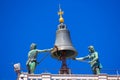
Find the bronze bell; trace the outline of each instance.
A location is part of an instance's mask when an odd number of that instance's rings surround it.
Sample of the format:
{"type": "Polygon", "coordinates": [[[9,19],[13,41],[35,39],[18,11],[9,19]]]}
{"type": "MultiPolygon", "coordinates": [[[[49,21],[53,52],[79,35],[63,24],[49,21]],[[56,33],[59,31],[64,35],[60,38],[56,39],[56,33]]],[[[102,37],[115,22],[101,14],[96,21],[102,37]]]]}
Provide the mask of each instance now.
{"type": "Polygon", "coordinates": [[[65,57],[68,58],[72,58],[76,56],[77,55],[77,51],[75,49],[72,45],[72,43],[70,37],[70,33],[68,29],[67,29],[65,24],[61,23],[58,25],[58,30],[56,32],[56,37],[55,44],[53,45],[57,46],[57,50],[53,49],[53,51],[51,53],[52,57],[57,58],[57,59],[61,56],[63,51],[65,52],[65,57]]]}

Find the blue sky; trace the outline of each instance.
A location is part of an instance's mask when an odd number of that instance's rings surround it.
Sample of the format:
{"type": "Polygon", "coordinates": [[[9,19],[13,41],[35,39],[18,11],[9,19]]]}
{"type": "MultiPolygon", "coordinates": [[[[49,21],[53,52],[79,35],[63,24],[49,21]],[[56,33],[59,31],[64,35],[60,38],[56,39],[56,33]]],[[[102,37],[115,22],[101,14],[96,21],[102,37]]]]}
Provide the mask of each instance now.
{"type": "MultiPolygon", "coordinates": [[[[1,29],[0,34],[0,42],[1,46],[0,47],[1,53],[0,60],[1,58],[0,76],[1,80],[14,80],[16,79],[16,75],[13,68],[13,64],[17,63],[21,63],[22,71],[25,72],[27,71],[26,68],[27,52],[28,54],[30,43],[34,42],[38,45],[38,49],[44,49],[53,47],[55,42],[57,26],[59,24],[58,20],[59,16],[57,15],[58,9],[58,5],[61,4],[61,8],[63,9],[64,13],[63,18],[64,16],[65,21],[64,23],[66,24],[68,29],[69,29],[71,34],[71,38],[73,45],[76,49],[78,53],[77,57],[86,56],[88,53],[88,46],[93,44],[97,52],[98,50],[100,61],[103,66],[102,73],[112,74],[116,74],[116,70],[119,70],[119,74],[120,72],[120,61],[119,63],[120,57],[120,23],[120,1],[118,0],[0,0],[0,25],[1,29]]],[[[61,62],[58,60],[54,59],[49,55],[46,59],[37,66],[35,73],[49,72],[55,74],[57,74],[61,66],[61,62]]],[[[67,62],[69,68],[71,68],[73,74],[92,74],[91,69],[89,64],[69,59],[67,62]]],[[[38,61],[39,61],[46,55],[51,53],[43,53],[38,55],[38,61]]]]}

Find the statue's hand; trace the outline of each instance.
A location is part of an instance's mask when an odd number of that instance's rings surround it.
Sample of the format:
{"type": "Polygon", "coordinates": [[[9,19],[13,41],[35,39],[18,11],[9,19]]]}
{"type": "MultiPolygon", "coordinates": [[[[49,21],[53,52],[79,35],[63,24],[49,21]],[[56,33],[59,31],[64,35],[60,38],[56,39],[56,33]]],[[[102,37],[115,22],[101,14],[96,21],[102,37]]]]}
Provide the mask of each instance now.
{"type": "Polygon", "coordinates": [[[58,47],[55,45],[53,49],[52,47],[51,53],[56,52],[58,51],[58,47]]]}
{"type": "Polygon", "coordinates": [[[52,51],[53,49],[54,48],[50,48],[49,51],[52,51]]]}
{"type": "Polygon", "coordinates": [[[71,59],[76,60],[76,58],[74,57],[71,59]]]}
{"type": "Polygon", "coordinates": [[[58,48],[55,44],[54,49],[58,51],[58,48]]]}

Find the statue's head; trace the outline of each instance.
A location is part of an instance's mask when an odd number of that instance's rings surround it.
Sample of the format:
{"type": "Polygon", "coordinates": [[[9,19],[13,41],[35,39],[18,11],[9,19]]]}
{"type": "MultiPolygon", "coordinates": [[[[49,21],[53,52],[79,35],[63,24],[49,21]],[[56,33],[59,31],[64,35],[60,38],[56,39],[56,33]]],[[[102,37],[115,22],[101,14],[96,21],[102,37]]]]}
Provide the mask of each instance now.
{"type": "Polygon", "coordinates": [[[96,52],[95,51],[94,46],[90,45],[88,48],[90,53],[96,52]]]}
{"type": "Polygon", "coordinates": [[[30,46],[30,50],[36,49],[37,47],[38,46],[34,43],[33,42],[30,46]]]}

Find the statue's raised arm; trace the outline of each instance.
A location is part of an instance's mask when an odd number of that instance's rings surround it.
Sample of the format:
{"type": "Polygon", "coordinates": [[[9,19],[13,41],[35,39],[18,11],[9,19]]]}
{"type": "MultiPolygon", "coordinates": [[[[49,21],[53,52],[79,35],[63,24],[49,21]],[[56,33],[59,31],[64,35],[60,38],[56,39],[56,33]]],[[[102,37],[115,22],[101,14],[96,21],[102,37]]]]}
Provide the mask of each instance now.
{"type": "Polygon", "coordinates": [[[38,54],[39,53],[46,52],[50,52],[54,49],[52,48],[48,49],[45,49],[41,50],[37,49],[38,54]]]}

